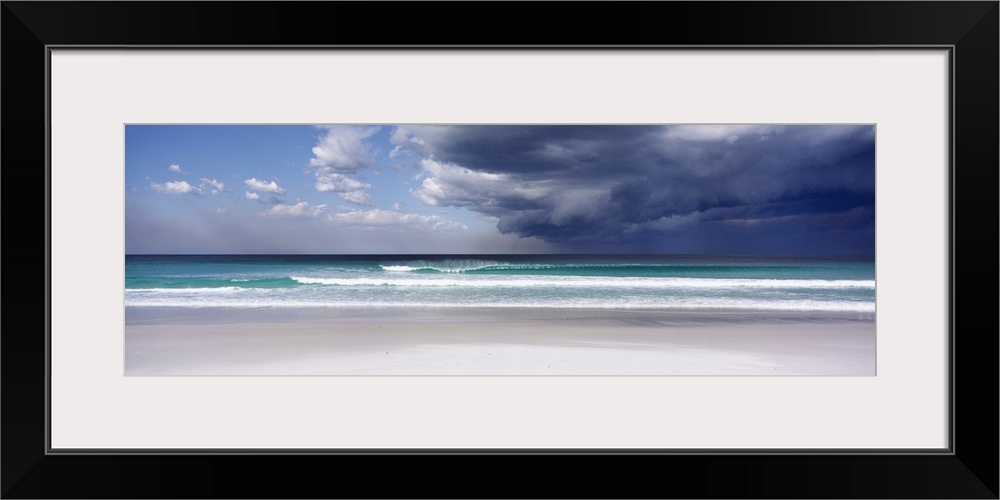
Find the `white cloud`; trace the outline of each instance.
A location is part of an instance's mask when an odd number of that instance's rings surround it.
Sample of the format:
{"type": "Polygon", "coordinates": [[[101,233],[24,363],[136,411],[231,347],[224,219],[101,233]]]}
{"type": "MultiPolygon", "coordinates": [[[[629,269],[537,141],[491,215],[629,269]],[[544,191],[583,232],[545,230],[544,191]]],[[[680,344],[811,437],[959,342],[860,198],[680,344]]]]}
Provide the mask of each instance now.
{"type": "Polygon", "coordinates": [[[389,227],[393,226],[400,227],[418,227],[436,230],[467,230],[468,226],[434,215],[409,214],[378,209],[358,210],[327,215],[328,221],[349,225],[372,227],[372,226],[389,227]]]}
{"type": "Polygon", "coordinates": [[[199,179],[203,182],[202,183],[210,185],[212,188],[210,193],[214,195],[224,191],[224,183],[220,182],[215,179],[211,179],[203,177],[199,179]]]}
{"type": "Polygon", "coordinates": [[[342,174],[326,172],[322,173],[317,172],[317,181],[315,186],[318,191],[325,192],[336,192],[343,198],[349,202],[367,206],[371,206],[371,200],[369,194],[362,190],[371,188],[371,185],[348,177],[342,174]]]}
{"type": "Polygon", "coordinates": [[[254,192],[248,191],[245,192],[245,197],[250,200],[258,201],[261,199],[260,195],[254,192]]]}
{"type": "Polygon", "coordinates": [[[309,166],[324,171],[347,173],[353,173],[375,166],[373,156],[378,152],[365,140],[378,132],[379,127],[332,126],[328,128],[327,133],[312,150],[315,157],[309,160],[309,166]]]}
{"type": "Polygon", "coordinates": [[[317,216],[326,208],[325,204],[313,206],[306,202],[301,201],[293,205],[277,204],[273,206],[267,211],[261,213],[262,216],[295,217],[313,217],[317,216]]]}
{"type": "Polygon", "coordinates": [[[430,154],[430,149],[428,144],[422,138],[415,136],[409,129],[402,127],[395,127],[391,133],[389,139],[391,144],[396,146],[389,152],[389,157],[393,158],[405,151],[409,151],[422,156],[430,154]]]}
{"type": "Polygon", "coordinates": [[[347,201],[353,203],[360,205],[367,206],[372,206],[372,202],[370,196],[367,192],[363,191],[352,191],[350,192],[340,193],[340,196],[347,201]]]}
{"type": "Polygon", "coordinates": [[[436,206],[473,206],[488,212],[490,207],[513,202],[521,204],[531,204],[542,201],[551,194],[544,181],[526,182],[511,175],[475,171],[454,164],[442,163],[432,159],[425,159],[421,161],[425,177],[420,187],[409,190],[413,196],[427,205],[436,206]]]}
{"type": "Polygon", "coordinates": [[[180,166],[176,164],[173,164],[169,166],[168,170],[171,172],[180,173],[184,173],[180,166]]]}
{"type": "Polygon", "coordinates": [[[163,184],[152,182],[150,183],[150,187],[155,191],[166,194],[204,194],[204,190],[200,187],[193,186],[185,181],[169,181],[163,184]]]}
{"type": "Polygon", "coordinates": [[[335,192],[348,202],[366,206],[372,206],[370,195],[364,190],[371,189],[370,184],[346,176],[375,166],[374,156],[379,152],[366,140],[379,131],[378,127],[332,126],[327,128],[327,133],[312,150],[314,157],[309,160],[309,166],[313,169],[316,178],[315,187],[319,192],[335,192]]]}
{"type": "Polygon", "coordinates": [[[350,178],[342,174],[330,173],[331,174],[317,175],[317,182],[315,186],[318,191],[325,192],[344,192],[370,188],[370,184],[361,182],[350,178]]]}
{"type": "Polygon", "coordinates": [[[247,186],[251,189],[258,191],[268,192],[277,194],[284,195],[286,191],[278,186],[274,180],[269,183],[254,178],[252,178],[244,181],[247,186]]]}
{"type": "Polygon", "coordinates": [[[402,127],[395,127],[390,134],[390,141],[392,144],[399,145],[403,144],[411,139],[411,134],[406,128],[402,127]]]}

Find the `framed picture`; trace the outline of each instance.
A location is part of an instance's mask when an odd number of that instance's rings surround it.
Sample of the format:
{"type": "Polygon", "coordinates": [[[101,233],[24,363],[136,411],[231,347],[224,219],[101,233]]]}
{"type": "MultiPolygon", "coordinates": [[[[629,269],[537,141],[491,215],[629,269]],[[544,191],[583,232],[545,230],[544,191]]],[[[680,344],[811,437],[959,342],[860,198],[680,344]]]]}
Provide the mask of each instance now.
{"type": "MultiPolygon", "coordinates": [[[[409,25],[420,4],[92,4],[7,2],[3,8],[6,101],[36,104],[4,107],[5,136],[8,185],[45,184],[44,302],[7,302],[46,320],[42,329],[4,335],[4,381],[4,496],[300,496],[316,483],[291,484],[267,473],[243,485],[247,467],[280,475],[300,466],[342,467],[346,477],[358,477],[377,455],[401,481],[372,486],[350,478],[333,496],[451,495],[424,486],[409,462],[432,458],[485,485],[523,463],[590,455],[580,471],[590,477],[606,466],[643,472],[633,489],[614,477],[579,485],[598,496],[997,497],[996,432],[970,420],[996,422],[996,401],[969,394],[995,394],[996,358],[995,318],[956,302],[988,288],[977,280],[996,258],[996,236],[961,227],[994,227],[997,163],[997,3],[643,4],[611,7],[633,26],[611,40],[576,32],[572,46],[516,43],[479,24],[449,46],[409,25]],[[392,30],[377,40],[360,20],[392,30]],[[691,18],[719,19],[694,31],[691,18]]],[[[527,475],[545,484],[535,497],[566,490],[539,471],[527,475]]],[[[608,21],[607,8],[582,4],[578,14],[608,21]]],[[[517,484],[501,484],[488,495],[523,496],[517,484]]],[[[509,8],[495,17],[524,23],[522,8],[509,8]]],[[[534,16],[527,33],[548,33],[551,25],[534,16]]],[[[455,4],[448,12],[474,14],[475,4],[455,4]]]]}

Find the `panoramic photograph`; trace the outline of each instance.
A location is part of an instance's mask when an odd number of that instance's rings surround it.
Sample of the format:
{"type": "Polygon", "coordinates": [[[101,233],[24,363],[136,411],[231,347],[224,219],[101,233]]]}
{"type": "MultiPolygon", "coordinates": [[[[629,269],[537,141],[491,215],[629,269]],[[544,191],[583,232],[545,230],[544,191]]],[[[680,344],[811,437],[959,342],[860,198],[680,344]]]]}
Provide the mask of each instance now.
{"type": "Polygon", "coordinates": [[[870,124],[524,125],[358,124],[336,125],[129,125],[124,126],[124,375],[133,376],[876,376],[876,294],[875,229],[876,127],[870,124]]]}

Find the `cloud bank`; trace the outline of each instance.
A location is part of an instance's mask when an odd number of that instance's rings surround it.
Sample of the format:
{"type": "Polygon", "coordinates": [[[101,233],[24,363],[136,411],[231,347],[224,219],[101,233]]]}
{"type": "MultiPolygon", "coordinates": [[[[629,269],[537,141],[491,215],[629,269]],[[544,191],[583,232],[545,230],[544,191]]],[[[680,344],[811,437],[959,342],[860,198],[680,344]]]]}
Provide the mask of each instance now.
{"type": "Polygon", "coordinates": [[[569,250],[659,252],[874,253],[875,126],[688,125],[684,126],[399,126],[389,135],[396,156],[409,154],[417,165],[419,185],[411,190],[412,197],[428,206],[461,207],[495,219],[500,233],[537,238],[569,250]]]}

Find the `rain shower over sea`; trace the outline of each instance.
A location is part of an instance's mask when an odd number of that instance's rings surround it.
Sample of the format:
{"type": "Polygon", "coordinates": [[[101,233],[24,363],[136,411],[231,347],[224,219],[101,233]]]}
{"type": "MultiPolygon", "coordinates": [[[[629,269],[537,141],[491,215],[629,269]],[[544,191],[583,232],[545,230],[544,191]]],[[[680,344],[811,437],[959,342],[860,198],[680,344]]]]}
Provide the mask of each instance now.
{"type": "Polygon", "coordinates": [[[875,257],[828,256],[587,255],[128,255],[125,259],[125,307],[130,308],[225,308],[229,309],[364,308],[423,308],[430,309],[469,308],[634,309],[671,310],[847,313],[859,319],[875,319],[875,257]]]}

